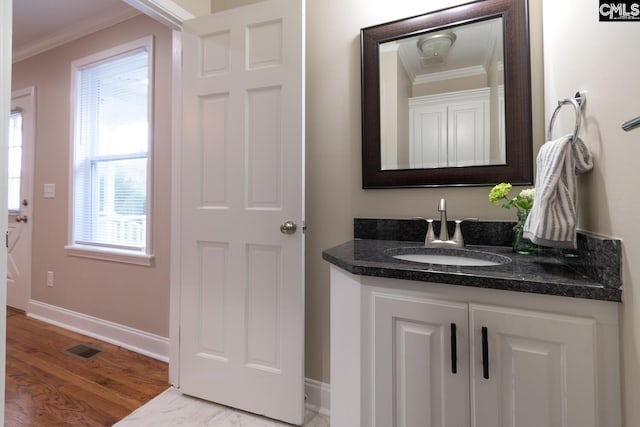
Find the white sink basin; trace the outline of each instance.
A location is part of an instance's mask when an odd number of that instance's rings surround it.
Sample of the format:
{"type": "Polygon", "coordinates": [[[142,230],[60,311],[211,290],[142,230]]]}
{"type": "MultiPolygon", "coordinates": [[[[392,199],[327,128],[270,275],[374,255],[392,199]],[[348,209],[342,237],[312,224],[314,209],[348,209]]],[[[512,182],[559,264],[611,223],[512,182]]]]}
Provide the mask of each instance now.
{"type": "Polygon", "coordinates": [[[400,260],[419,263],[460,266],[467,266],[482,267],[502,265],[511,262],[510,258],[501,255],[485,252],[463,249],[431,248],[396,248],[387,252],[388,255],[400,260]]]}

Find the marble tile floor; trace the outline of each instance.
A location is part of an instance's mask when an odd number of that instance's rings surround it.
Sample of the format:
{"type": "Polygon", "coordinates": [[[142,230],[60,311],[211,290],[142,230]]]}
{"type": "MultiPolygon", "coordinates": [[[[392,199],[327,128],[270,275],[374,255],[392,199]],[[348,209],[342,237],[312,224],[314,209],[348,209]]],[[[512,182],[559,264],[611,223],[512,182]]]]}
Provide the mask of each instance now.
{"type": "MultiPolygon", "coordinates": [[[[234,427],[290,427],[291,425],[230,408],[182,394],[179,390],[172,387],[168,389],[143,406],[139,408],[122,420],[116,423],[113,427],[234,427]]],[[[304,427],[329,427],[329,417],[306,410],[304,427]]]]}

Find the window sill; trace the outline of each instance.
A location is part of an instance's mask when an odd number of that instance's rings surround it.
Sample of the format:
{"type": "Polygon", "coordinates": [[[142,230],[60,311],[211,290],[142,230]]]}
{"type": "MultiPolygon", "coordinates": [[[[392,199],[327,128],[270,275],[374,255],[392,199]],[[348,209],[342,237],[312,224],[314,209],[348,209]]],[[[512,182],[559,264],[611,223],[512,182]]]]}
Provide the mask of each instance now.
{"type": "Polygon", "coordinates": [[[152,266],[154,261],[154,255],[140,253],[131,251],[105,248],[98,248],[91,246],[73,245],[64,246],[69,256],[71,256],[123,263],[145,266],[152,266]]]}

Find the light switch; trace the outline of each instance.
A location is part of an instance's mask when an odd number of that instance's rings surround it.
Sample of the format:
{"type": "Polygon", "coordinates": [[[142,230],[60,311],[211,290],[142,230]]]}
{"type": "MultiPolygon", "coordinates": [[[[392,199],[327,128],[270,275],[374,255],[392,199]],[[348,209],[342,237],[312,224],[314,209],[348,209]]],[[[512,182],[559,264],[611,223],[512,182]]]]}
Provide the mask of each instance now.
{"type": "Polygon", "coordinates": [[[55,184],[44,184],[44,193],[43,197],[46,198],[55,198],[55,184]]]}

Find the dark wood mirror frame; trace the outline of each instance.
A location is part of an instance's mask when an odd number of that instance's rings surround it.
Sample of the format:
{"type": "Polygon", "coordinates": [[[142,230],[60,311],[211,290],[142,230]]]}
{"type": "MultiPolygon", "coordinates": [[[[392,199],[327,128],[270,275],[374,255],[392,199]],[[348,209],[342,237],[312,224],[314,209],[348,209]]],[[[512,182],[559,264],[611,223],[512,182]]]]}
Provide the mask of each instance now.
{"type": "Polygon", "coordinates": [[[364,189],[379,188],[457,186],[472,186],[491,185],[501,182],[527,185],[533,182],[532,147],[532,124],[530,58],[527,0],[482,0],[409,18],[361,29],[362,117],[362,172],[364,189]],[[506,144],[506,164],[425,169],[381,170],[379,45],[386,42],[498,17],[503,17],[506,144]]]}

